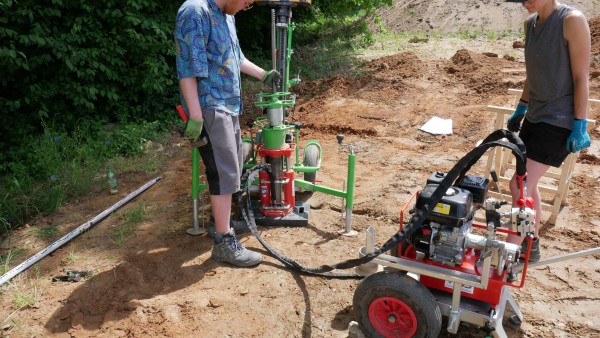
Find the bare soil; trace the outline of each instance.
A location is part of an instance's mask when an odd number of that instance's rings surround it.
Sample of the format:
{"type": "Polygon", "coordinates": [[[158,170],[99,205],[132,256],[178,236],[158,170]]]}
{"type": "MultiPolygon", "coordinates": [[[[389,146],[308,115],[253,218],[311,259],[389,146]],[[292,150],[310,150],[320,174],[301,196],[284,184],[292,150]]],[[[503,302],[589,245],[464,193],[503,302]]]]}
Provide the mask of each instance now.
{"type": "MultiPolygon", "coordinates": [[[[266,254],[263,264],[251,269],[235,268],[210,260],[212,240],[205,235],[196,237],[185,234],[192,220],[190,147],[175,135],[169,142],[156,146],[168,158],[159,183],[0,289],[0,334],[7,337],[348,337],[348,323],[357,320],[352,309],[352,297],[360,279],[332,279],[303,275],[286,269],[249,234],[239,236],[243,245],[266,254]],[[114,239],[118,229],[124,226],[123,212],[142,203],[149,217],[123,242],[114,239]],[[51,277],[63,274],[64,269],[94,269],[94,276],[75,283],[51,282],[51,277]],[[19,295],[36,297],[33,307],[15,308],[19,295]]],[[[354,144],[358,162],[353,228],[360,233],[355,238],[337,235],[345,223],[340,217],[341,200],[318,192],[309,197],[311,209],[308,227],[260,227],[263,238],[279,250],[309,267],[357,257],[369,225],[377,228],[380,243],[398,230],[400,209],[412,193],[423,186],[431,172],[448,170],[493,129],[493,115],[485,110],[487,105],[511,105],[507,89],[522,87],[524,66],[520,58],[506,57],[492,45],[466,41],[448,57],[425,57],[409,51],[367,60],[364,73],[355,77],[335,76],[297,86],[299,101],[292,119],[304,122],[302,140],[318,139],[323,147],[323,163],[318,177],[326,186],[341,189],[347,170],[347,153],[338,149],[336,134],[345,134],[345,142],[354,144]],[[453,120],[453,135],[435,136],[417,130],[433,116],[453,120]]],[[[520,327],[507,326],[508,337],[600,337],[600,254],[530,269],[525,286],[512,292],[526,319],[520,327]]],[[[545,223],[540,235],[543,258],[600,246],[600,168],[599,128],[592,130],[592,146],[579,155],[568,196],[569,204],[563,208],[555,225],[545,223]]],[[[154,177],[119,172],[120,194],[111,196],[106,189],[69,203],[54,215],[34,220],[28,227],[18,230],[0,246],[1,255],[18,247],[27,250],[13,266],[54,242],[37,238],[32,229],[60,225],[61,236],[83,224],[154,177]]],[[[524,15],[512,7],[490,1],[406,1],[381,16],[388,22],[397,22],[400,29],[427,22],[443,30],[463,22],[463,13],[471,13],[465,25],[502,8],[488,23],[511,19],[505,28],[518,26],[524,15]],[[447,3],[453,10],[447,13],[439,9],[447,3]],[[401,15],[410,9],[410,21],[401,15]]],[[[600,99],[600,16],[591,21],[594,57],[591,72],[590,97],[600,99]]],[[[484,333],[472,325],[461,324],[458,337],[484,337],[484,333]]],[[[599,119],[600,104],[590,108],[589,118],[599,119]]],[[[485,175],[481,161],[472,169],[473,174],[485,175]]],[[[246,93],[246,107],[252,107],[253,92],[246,93]]],[[[502,48],[512,48],[513,41],[505,41],[502,48]]],[[[522,55],[522,49],[512,49],[513,54],[522,55]]],[[[246,117],[256,116],[256,107],[246,117]]],[[[442,337],[454,336],[446,333],[443,325],[442,337]]],[[[590,10],[595,1],[586,1],[590,10]]]]}

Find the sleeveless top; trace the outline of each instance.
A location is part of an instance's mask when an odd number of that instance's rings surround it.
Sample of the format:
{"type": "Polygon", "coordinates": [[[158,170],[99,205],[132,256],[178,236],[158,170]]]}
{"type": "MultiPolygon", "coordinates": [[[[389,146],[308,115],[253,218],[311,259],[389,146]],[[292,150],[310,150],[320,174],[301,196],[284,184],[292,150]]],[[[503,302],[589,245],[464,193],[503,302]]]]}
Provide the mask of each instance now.
{"type": "Polygon", "coordinates": [[[563,25],[565,17],[576,8],[561,4],[554,11],[542,24],[537,22],[539,15],[536,13],[527,20],[527,31],[525,39],[525,58],[526,70],[529,88],[529,105],[526,117],[532,123],[544,122],[562,128],[571,129],[574,117],[574,89],[568,44],[563,35],[563,25]]]}

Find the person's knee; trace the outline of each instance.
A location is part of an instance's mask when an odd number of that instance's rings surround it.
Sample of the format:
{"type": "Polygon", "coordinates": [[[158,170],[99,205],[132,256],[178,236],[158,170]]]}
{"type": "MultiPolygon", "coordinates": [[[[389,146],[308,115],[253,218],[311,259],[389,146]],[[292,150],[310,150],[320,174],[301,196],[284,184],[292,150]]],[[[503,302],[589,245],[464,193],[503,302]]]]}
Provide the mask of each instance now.
{"type": "Polygon", "coordinates": [[[513,196],[519,193],[519,189],[518,189],[515,177],[513,176],[509,182],[509,189],[510,191],[513,196]]]}

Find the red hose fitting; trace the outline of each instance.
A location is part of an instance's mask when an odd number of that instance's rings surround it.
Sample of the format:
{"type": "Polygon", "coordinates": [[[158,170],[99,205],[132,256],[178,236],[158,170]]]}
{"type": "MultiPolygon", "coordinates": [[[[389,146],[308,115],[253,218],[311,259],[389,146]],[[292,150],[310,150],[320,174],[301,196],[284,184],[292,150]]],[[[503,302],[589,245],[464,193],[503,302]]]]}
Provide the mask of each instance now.
{"type": "Polygon", "coordinates": [[[523,200],[522,205],[519,205],[520,207],[525,205],[525,201],[524,203],[525,197],[525,182],[527,174],[525,173],[524,175],[520,176],[521,175],[516,175],[516,182],[520,192],[519,191],[520,197],[519,195],[519,200],[523,200]]]}
{"type": "Polygon", "coordinates": [[[534,199],[531,197],[527,197],[525,203],[526,206],[532,209],[534,208],[535,204],[534,199]]]}

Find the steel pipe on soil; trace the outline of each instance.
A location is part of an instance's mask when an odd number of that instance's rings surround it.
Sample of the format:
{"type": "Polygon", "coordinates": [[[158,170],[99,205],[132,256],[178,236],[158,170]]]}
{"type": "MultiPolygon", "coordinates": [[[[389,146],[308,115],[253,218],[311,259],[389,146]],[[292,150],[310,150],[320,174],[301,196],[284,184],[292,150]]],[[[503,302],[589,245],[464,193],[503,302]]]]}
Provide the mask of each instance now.
{"type": "Polygon", "coordinates": [[[26,260],[0,277],[0,286],[31,266],[72,239],[89,229],[108,215],[142,193],[161,179],[161,177],[157,177],[142,186],[122,199],[87,222],[81,225],[44,249],[26,260]]]}
{"type": "MultiPolygon", "coordinates": [[[[581,257],[593,254],[600,254],[600,247],[592,248],[576,252],[560,255],[554,256],[541,260],[537,262],[529,263],[529,268],[537,267],[540,266],[544,266],[550,264],[567,260],[581,257]]],[[[514,267],[514,271],[522,271],[524,267],[523,263],[514,267]]]]}

